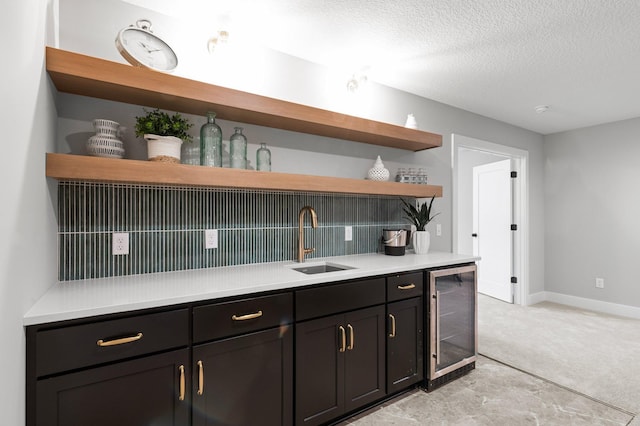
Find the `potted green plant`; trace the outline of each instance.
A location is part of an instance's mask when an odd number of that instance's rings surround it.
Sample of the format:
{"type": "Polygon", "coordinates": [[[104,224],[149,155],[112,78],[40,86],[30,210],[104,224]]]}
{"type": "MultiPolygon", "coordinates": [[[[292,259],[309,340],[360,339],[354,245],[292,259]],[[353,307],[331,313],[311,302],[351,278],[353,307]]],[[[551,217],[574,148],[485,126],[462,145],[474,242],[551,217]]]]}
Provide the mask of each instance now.
{"type": "Polygon", "coordinates": [[[142,116],[136,117],[135,132],[136,136],[143,137],[147,141],[148,153],[148,160],[153,161],[180,163],[180,158],[181,146],[183,142],[190,143],[192,138],[187,132],[192,126],[188,119],[177,112],[171,115],[158,109],[150,111],[144,109],[146,114],[142,116]]]}
{"type": "Polygon", "coordinates": [[[405,217],[416,227],[416,231],[413,232],[411,238],[415,254],[424,254],[428,253],[430,242],[430,232],[425,230],[426,225],[440,213],[433,214],[432,208],[435,197],[435,194],[429,201],[418,205],[417,207],[402,199],[401,200],[405,207],[403,209],[406,215],[405,217]]]}

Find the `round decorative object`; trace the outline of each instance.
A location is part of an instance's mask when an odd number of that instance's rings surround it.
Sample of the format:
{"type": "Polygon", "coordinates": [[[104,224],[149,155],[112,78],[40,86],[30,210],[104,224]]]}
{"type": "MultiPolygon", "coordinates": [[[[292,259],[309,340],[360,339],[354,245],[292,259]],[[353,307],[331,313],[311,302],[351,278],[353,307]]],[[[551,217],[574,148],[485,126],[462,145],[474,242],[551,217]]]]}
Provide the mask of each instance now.
{"type": "Polygon", "coordinates": [[[132,26],[122,29],[118,34],[115,41],[119,53],[130,63],[135,66],[142,66],[156,71],[171,72],[177,67],[178,61],[176,54],[167,43],[151,32],[151,22],[144,19],[136,21],[136,26],[132,26]]]}
{"type": "Polygon", "coordinates": [[[381,160],[380,156],[378,156],[373,168],[369,169],[368,174],[368,179],[376,181],[387,181],[390,176],[389,170],[385,168],[381,160]]]}

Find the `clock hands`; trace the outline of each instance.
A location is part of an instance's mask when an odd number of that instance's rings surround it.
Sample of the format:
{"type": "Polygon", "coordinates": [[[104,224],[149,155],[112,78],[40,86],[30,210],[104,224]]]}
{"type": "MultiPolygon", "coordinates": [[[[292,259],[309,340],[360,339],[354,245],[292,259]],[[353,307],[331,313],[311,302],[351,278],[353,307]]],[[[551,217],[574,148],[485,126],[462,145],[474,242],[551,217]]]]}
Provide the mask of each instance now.
{"type": "Polygon", "coordinates": [[[161,51],[161,49],[153,49],[148,46],[148,45],[141,41],[139,41],[139,44],[149,53],[158,52],[156,51],[161,51]]]}

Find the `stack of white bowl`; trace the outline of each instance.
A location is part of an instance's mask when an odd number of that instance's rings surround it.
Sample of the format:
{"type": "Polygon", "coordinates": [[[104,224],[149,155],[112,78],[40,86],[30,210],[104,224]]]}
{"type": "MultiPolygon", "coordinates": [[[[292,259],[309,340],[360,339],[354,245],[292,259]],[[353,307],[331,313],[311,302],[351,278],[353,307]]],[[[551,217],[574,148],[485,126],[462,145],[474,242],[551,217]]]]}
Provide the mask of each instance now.
{"type": "Polygon", "coordinates": [[[110,158],[123,158],[125,152],[123,142],[118,139],[119,135],[120,124],[114,121],[103,119],[94,119],[93,124],[97,134],[89,138],[87,142],[87,151],[89,155],[110,158]]]}

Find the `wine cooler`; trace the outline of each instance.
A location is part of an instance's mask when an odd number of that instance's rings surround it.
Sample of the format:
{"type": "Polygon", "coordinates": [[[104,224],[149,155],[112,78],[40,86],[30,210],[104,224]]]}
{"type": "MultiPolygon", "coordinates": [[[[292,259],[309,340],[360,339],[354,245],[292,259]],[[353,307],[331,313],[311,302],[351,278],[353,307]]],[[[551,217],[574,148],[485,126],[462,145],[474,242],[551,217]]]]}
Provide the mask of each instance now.
{"type": "Polygon", "coordinates": [[[430,391],[474,369],[477,356],[477,266],[472,264],[427,271],[427,278],[429,285],[429,292],[425,300],[426,323],[425,327],[429,335],[425,342],[425,370],[427,374],[425,390],[430,391]]]}

